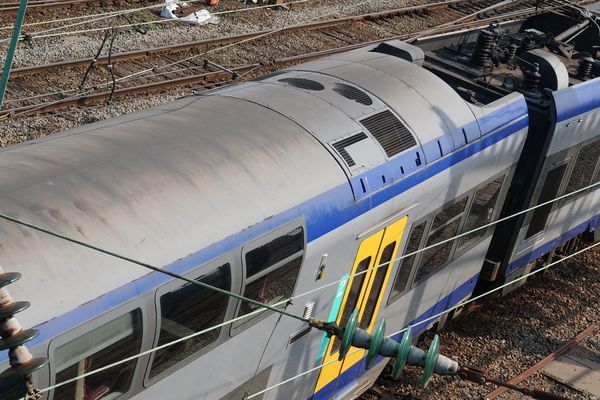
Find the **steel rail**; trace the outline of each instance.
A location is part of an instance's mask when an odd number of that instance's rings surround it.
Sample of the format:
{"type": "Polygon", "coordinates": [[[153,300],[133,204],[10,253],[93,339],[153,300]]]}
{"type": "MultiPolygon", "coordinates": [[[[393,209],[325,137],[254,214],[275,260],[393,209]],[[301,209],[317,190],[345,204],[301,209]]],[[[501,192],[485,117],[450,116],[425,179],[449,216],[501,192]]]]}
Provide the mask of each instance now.
{"type": "MultiPolygon", "coordinates": [[[[35,11],[43,9],[55,9],[69,7],[76,7],[81,8],[86,7],[92,4],[113,5],[121,3],[123,1],[115,0],[36,0],[29,2],[28,11],[35,11]]],[[[7,2],[5,3],[0,3],[0,7],[4,6],[3,12],[8,13],[15,13],[18,9],[18,2],[7,2]]],[[[131,2],[133,0],[127,0],[131,2]]],[[[134,1],[137,3],[140,1],[134,1]]]]}
{"type": "MultiPolygon", "coordinates": [[[[569,341],[565,343],[541,360],[507,382],[509,384],[514,385],[518,384],[554,360],[559,356],[581,342],[598,329],[598,324],[591,324],[591,325],[579,333],[579,334],[569,341]]],[[[483,398],[486,400],[492,400],[509,390],[509,388],[503,387],[498,387],[483,398]]]]}
{"type": "MultiPolygon", "coordinates": [[[[6,118],[14,114],[21,116],[33,115],[46,112],[60,110],[77,105],[85,105],[108,99],[111,95],[115,98],[127,96],[133,94],[159,91],[168,87],[190,85],[190,84],[225,83],[231,78],[231,74],[220,70],[178,78],[118,89],[113,92],[107,91],[50,102],[46,105],[42,104],[28,105],[0,111],[0,118],[6,118]]],[[[244,73],[260,67],[279,68],[291,64],[308,61],[325,56],[352,50],[369,45],[396,39],[403,40],[409,39],[421,32],[412,32],[410,33],[319,51],[275,59],[269,65],[253,64],[230,68],[237,73],[244,73]]],[[[464,22],[454,25],[444,27],[434,32],[436,34],[458,31],[465,29],[486,27],[489,22],[499,21],[538,14],[546,12],[550,9],[561,7],[557,5],[549,8],[530,8],[520,11],[514,11],[504,15],[496,16],[481,20],[464,22]]],[[[121,61],[133,53],[133,58],[143,57],[144,51],[136,52],[120,53],[121,61]]],[[[172,47],[186,46],[190,44],[183,44],[146,50],[158,54],[172,47]]],[[[244,35],[238,35],[216,40],[230,40],[235,37],[238,41],[243,37],[253,37],[244,35]]],[[[78,65],[87,65],[91,59],[86,59],[86,62],[78,65]]],[[[331,21],[324,21],[317,24],[324,24],[331,21]]],[[[430,29],[426,29],[427,34],[432,33],[430,29]]],[[[113,61],[120,55],[113,55],[113,61]]],[[[353,16],[346,19],[357,18],[353,16]]],[[[328,25],[320,25],[324,27],[328,25]]]]}
{"type": "MultiPolygon", "coordinates": [[[[404,7],[392,10],[381,11],[346,17],[290,26],[279,30],[279,32],[309,31],[319,29],[323,29],[365,20],[374,20],[418,12],[447,8],[452,4],[465,2],[470,0],[449,0],[445,1],[415,6],[404,7]]],[[[164,54],[179,52],[192,49],[223,45],[269,34],[275,30],[269,29],[236,35],[201,40],[166,46],[117,53],[113,53],[111,57],[112,62],[126,61],[164,54]]],[[[47,69],[58,68],[68,68],[86,66],[94,60],[92,56],[78,59],[40,65],[16,68],[11,73],[12,77],[24,76],[42,73],[47,69]]],[[[100,57],[95,61],[96,65],[106,64],[109,57],[105,55],[100,57]]]]}
{"type": "MultiPolygon", "coordinates": [[[[32,115],[27,112],[31,110],[33,114],[59,110],[78,105],[87,105],[98,101],[107,99],[112,96],[114,98],[123,97],[134,94],[152,92],[168,87],[195,84],[209,84],[226,83],[233,74],[223,71],[214,71],[168,80],[118,89],[114,91],[105,91],[88,95],[84,95],[76,97],[71,97],[64,100],[50,103],[47,106],[35,104],[7,110],[0,111],[0,116],[9,115],[13,113],[17,113],[25,115],[32,115]]],[[[261,66],[260,64],[250,64],[231,68],[231,71],[237,73],[244,73],[261,66]]]]}

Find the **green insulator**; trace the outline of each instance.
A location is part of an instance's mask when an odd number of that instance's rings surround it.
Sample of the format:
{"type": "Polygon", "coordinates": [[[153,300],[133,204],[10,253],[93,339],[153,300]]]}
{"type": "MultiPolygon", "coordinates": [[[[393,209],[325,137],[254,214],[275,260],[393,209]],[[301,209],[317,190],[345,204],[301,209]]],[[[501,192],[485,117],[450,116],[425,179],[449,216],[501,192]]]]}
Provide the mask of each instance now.
{"type": "Polygon", "coordinates": [[[345,326],[339,353],[339,359],[340,361],[345,358],[354,340],[358,326],[358,311],[359,310],[355,309],[350,316],[345,326]]]}
{"type": "Polygon", "coordinates": [[[0,379],[9,379],[26,376],[45,366],[49,361],[45,358],[34,358],[27,362],[7,369],[0,374],[0,379]]]}
{"type": "Polygon", "coordinates": [[[16,347],[24,344],[29,341],[34,339],[39,335],[39,331],[35,329],[31,329],[27,330],[23,330],[15,334],[0,339],[0,351],[16,347]]]}
{"type": "Polygon", "coordinates": [[[386,326],[385,319],[381,319],[376,325],[372,336],[370,342],[366,359],[366,363],[365,367],[368,371],[376,359],[378,355],[385,336],[385,328],[386,326]]]}
{"type": "Polygon", "coordinates": [[[398,346],[396,354],[396,360],[394,364],[393,377],[394,379],[398,379],[402,372],[406,364],[410,351],[412,344],[412,336],[411,327],[409,326],[405,332],[398,346]]]}
{"type": "Polygon", "coordinates": [[[438,358],[439,352],[439,336],[435,335],[433,340],[428,351],[425,361],[423,373],[422,384],[424,388],[427,386],[432,376],[438,358]]]}
{"type": "Polygon", "coordinates": [[[10,272],[6,273],[0,273],[0,288],[7,286],[15,282],[21,278],[21,274],[17,272],[10,272]]]}

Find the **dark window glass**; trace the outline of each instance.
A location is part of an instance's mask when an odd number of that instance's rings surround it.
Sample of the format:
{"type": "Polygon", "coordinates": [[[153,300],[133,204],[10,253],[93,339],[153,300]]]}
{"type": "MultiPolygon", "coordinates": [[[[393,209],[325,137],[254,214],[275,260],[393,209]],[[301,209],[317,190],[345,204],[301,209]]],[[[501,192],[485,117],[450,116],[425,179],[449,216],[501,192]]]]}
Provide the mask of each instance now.
{"type": "MultiPolygon", "coordinates": [[[[402,259],[399,267],[397,273],[390,297],[392,301],[396,299],[398,295],[404,291],[407,285],[413,263],[418,254],[412,255],[402,259]]],[[[426,221],[425,221],[414,227],[413,227],[406,247],[405,254],[409,254],[418,250],[426,225],[426,221]]]]}
{"type": "MultiPolygon", "coordinates": [[[[265,304],[273,304],[291,297],[300,268],[302,261],[302,254],[282,266],[251,282],[247,284],[244,292],[244,296],[265,304]]],[[[259,306],[246,302],[242,302],[238,315],[244,315],[257,309],[259,306]]]]}
{"type": "MultiPolygon", "coordinates": [[[[565,194],[568,194],[572,192],[583,188],[587,186],[591,183],[593,174],[600,155],[600,140],[595,141],[583,146],[580,150],[576,160],[568,182],[565,194]]],[[[582,195],[585,192],[581,192],[582,195]]]]}
{"type": "MultiPolygon", "coordinates": [[[[359,297],[365,281],[367,273],[366,273],[371,261],[371,257],[369,256],[360,262],[355,272],[355,275],[352,279],[351,285],[349,289],[350,291],[347,297],[343,310],[339,326],[345,326],[352,312],[357,308],[359,297]]],[[[336,336],[331,352],[332,355],[339,350],[341,342],[336,336]]]]}
{"type": "MultiPolygon", "coordinates": [[[[161,312],[160,333],[158,345],[170,342],[216,325],[224,321],[229,298],[227,295],[218,293],[213,290],[188,283],[161,296],[160,301],[161,312]]],[[[153,377],[217,340],[220,332],[219,328],[155,352],[149,377],[153,377]]],[[[215,270],[196,279],[209,285],[229,291],[231,290],[231,273],[229,264],[224,264],[215,270]]]]}
{"type": "MultiPolygon", "coordinates": [[[[0,379],[0,400],[18,400],[24,397],[26,393],[26,389],[24,379],[20,377],[19,378],[7,379],[0,379]]],[[[0,367],[0,371],[4,371],[9,366],[6,364],[4,369],[0,367]]]]}
{"type": "Polygon", "coordinates": [[[361,329],[367,329],[373,321],[374,313],[376,307],[381,293],[387,272],[390,267],[392,256],[396,246],[396,241],[387,245],[383,250],[379,266],[374,271],[375,275],[371,289],[368,297],[367,302],[360,325],[361,329]]]}
{"type": "MultiPolygon", "coordinates": [[[[548,172],[540,193],[538,200],[536,204],[541,204],[556,198],[566,169],[567,164],[562,164],[548,172]]],[[[526,235],[526,239],[544,230],[554,203],[551,203],[534,210],[529,225],[526,235]]]]}
{"type": "MultiPolygon", "coordinates": [[[[490,223],[492,219],[498,198],[505,177],[504,175],[498,178],[478,189],[475,194],[472,204],[461,232],[466,232],[490,223]]],[[[457,248],[457,253],[461,253],[466,249],[474,245],[485,236],[487,229],[481,229],[460,238],[457,248]]]]}
{"type": "MultiPolygon", "coordinates": [[[[54,362],[56,366],[56,383],[60,383],[86,373],[139,353],[142,337],[141,310],[137,309],[114,320],[57,348],[54,354],[54,362]]],[[[83,378],[55,389],[54,400],[116,398],[129,390],[136,365],[136,359],[83,378]]]]}
{"type": "Polygon", "coordinates": [[[250,251],[245,255],[246,263],[246,274],[247,278],[252,276],[289,257],[303,250],[304,246],[304,235],[302,227],[298,227],[287,234],[279,237],[268,243],[250,251]]]}
{"type": "MultiPolygon", "coordinates": [[[[435,216],[431,232],[427,240],[425,248],[451,238],[457,235],[468,199],[468,197],[464,197],[463,199],[441,211],[435,216]]],[[[454,243],[456,239],[437,246],[436,246],[422,252],[421,258],[415,280],[416,283],[443,266],[449,261],[454,243]]]]}
{"type": "Polygon", "coordinates": [[[468,198],[466,197],[454,204],[439,212],[435,217],[432,226],[431,231],[435,231],[441,226],[448,223],[451,220],[455,218],[460,217],[466,206],[468,198]]]}

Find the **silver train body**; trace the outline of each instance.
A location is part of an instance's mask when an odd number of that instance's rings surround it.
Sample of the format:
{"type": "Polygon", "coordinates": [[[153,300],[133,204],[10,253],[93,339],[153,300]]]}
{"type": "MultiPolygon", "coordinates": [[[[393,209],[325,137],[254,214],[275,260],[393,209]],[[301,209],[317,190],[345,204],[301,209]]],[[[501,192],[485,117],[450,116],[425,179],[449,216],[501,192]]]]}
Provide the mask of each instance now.
{"type": "MultiPolygon", "coordinates": [[[[376,320],[386,318],[388,332],[395,332],[457,305],[482,285],[498,284],[533,268],[535,262],[575,236],[598,227],[600,190],[589,190],[571,200],[554,204],[538,232],[525,238],[533,213],[504,228],[505,245],[495,251],[491,240],[500,231],[493,226],[381,268],[375,266],[497,219],[510,208],[505,201],[518,186],[531,123],[529,102],[521,92],[507,93],[484,105],[466,101],[442,76],[423,66],[423,51],[400,42],[387,42],[297,66],[266,77],[5,149],[0,153],[1,211],[132,258],[269,303],[286,301],[287,312],[343,323],[352,309],[360,309],[361,326],[371,330],[376,320]]],[[[336,362],[338,343],[298,321],[269,311],[242,317],[257,310],[249,305],[9,222],[0,223],[0,262],[6,271],[19,271],[24,277],[8,287],[14,299],[31,301],[31,307],[17,316],[23,326],[37,328],[41,335],[27,345],[35,356],[49,357],[49,365],[33,374],[35,387],[44,388],[231,319],[238,321],[44,393],[44,399],[240,399],[253,394],[262,399],[354,398],[369,387],[387,362],[382,358],[369,372],[364,369],[364,352],[353,353],[343,364],[336,362]],[[277,387],[271,387],[299,375],[303,375],[277,387]]],[[[548,144],[538,163],[536,179],[528,182],[529,196],[520,203],[537,204],[549,170],[564,163],[556,195],[564,193],[583,147],[600,141],[600,78],[550,93],[548,144]]],[[[17,381],[0,381],[1,399],[19,398],[21,388],[17,381]]],[[[444,323],[446,315],[415,326],[414,333],[444,323]]],[[[9,366],[5,351],[0,356],[1,370],[9,366]]],[[[590,178],[598,180],[597,157],[590,178]]]]}

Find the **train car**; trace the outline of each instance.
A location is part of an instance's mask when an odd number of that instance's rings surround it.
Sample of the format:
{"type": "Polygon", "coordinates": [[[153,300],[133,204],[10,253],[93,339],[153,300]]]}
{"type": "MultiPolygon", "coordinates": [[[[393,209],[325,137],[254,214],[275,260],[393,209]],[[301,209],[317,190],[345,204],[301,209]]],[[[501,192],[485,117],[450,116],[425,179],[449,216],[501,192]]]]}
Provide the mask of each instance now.
{"type": "MultiPolygon", "coordinates": [[[[515,195],[527,155],[522,155],[543,132],[536,121],[543,121],[544,102],[567,108],[561,97],[594,87],[596,80],[554,90],[544,97],[512,88],[499,90],[441,62],[448,38],[442,38],[434,50],[391,41],[307,63],[255,80],[8,148],[0,151],[2,212],[76,239],[263,303],[283,305],[288,313],[344,324],[353,310],[359,310],[360,326],[369,332],[384,317],[391,333],[415,323],[415,334],[444,321],[444,316],[419,324],[469,298],[480,284],[515,275],[506,266],[512,254],[491,280],[488,268],[496,228],[491,226],[399,260],[401,254],[409,254],[494,221],[517,203],[515,195]]],[[[247,399],[352,399],[367,389],[387,363],[382,357],[368,372],[364,367],[364,351],[353,352],[342,362],[337,361],[340,343],[305,323],[270,311],[259,313],[256,305],[211,291],[14,223],[1,223],[0,261],[5,271],[19,271],[21,279],[6,286],[14,299],[32,302],[27,311],[0,314],[40,333],[26,344],[34,356],[48,358],[48,363],[32,374],[35,388],[69,382],[42,394],[44,399],[247,399]],[[168,343],[215,326],[212,330],[164,348],[168,343]],[[143,355],[111,368],[112,363],[139,354],[143,355]]],[[[555,153],[573,155],[593,137],[585,132],[567,144],[561,127],[579,114],[560,111],[569,118],[557,121],[538,160],[538,176],[555,153]]],[[[565,204],[570,221],[589,224],[598,202],[597,192],[588,192],[565,204]]],[[[0,379],[0,398],[13,400],[23,395],[23,379],[0,379]]],[[[548,226],[564,227],[566,217],[555,214],[548,226]]],[[[531,193],[544,192],[537,180],[528,182],[531,193]]],[[[6,353],[0,354],[0,370],[10,369],[6,353]]],[[[532,205],[541,197],[531,195],[518,201],[532,205]]],[[[555,229],[546,228],[549,242],[555,229]]]]}
{"type": "MultiPolygon", "coordinates": [[[[579,238],[587,236],[596,241],[600,239],[597,229],[600,223],[600,193],[594,185],[600,181],[599,163],[600,155],[600,62],[597,55],[600,43],[597,8],[596,4],[591,10],[575,8],[567,18],[556,15],[535,17],[517,25],[501,27],[496,25],[478,32],[456,33],[428,40],[424,47],[429,49],[430,69],[454,86],[464,97],[477,105],[517,90],[526,97],[529,110],[529,135],[501,216],[508,216],[533,208],[533,212],[523,213],[502,223],[497,227],[480,276],[479,286],[483,292],[494,286],[515,280],[552,260],[555,253],[563,248],[573,250],[579,238]],[[558,202],[546,203],[558,197],[563,198],[558,202]]],[[[524,284],[524,279],[502,290],[505,294],[524,284]]]]}

